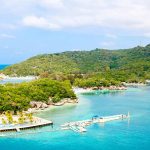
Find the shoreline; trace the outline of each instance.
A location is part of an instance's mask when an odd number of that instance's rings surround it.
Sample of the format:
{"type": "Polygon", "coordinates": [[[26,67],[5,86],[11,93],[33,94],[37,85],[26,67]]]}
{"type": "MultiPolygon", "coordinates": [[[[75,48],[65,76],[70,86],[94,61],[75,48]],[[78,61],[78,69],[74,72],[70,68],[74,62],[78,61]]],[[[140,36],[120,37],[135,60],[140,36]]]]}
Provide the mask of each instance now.
{"type": "Polygon", "coordinates": [[[82,88],[78,87],[74,87],[73,90],[75,93],[76,94],[80,93],[91,92],[97,90],[102,90],[100,91],[106,90],[110,90],[111,91],[116,90],[120,91],[123,90],[127,90],[128,88],[124,86],[114,86],[106,87],[100,86],[102,87],[88,87],[82,88]]]}
{"type": "Polygon", "coordinates": [[[149,84],[143,83],[126,83],[124,82],[122,86],[112,86],[106,87],[102,86],[96,87],[73,87],[73,92],[74,90],[75,94],[81,93],[90,92],[97,90],[104,91],[102,90],[116,91],[114,90],[119,91],[126,90],[131,87],[134,87],[132,88],[136,87],[149,86],[149,84]]]}
{"type": "MultiPolygon", "coordinates": [[[[68,106],[73,105],[75,105],[79,103],[79,100],[77,99],[64,98],[66,99],[62,99],[60,102],[56,103],[52,103],[48,104],[43,102],[33,101],[32,101],[30,105],[31,105],[31,108],[28,109],[27,112],[36,113],[44,111],[47,111],[51,109],[65,106],[70,105],[68,106]]],[[[81,88],[73,87],[73,90],[75,94],[77,94],[82,93],[95,91],[96,89],[91,88],[81,88]]],[[[98,90],[111,90],[109,91],[118,90],[127,90],[127,88],[123,87],[119,87],[118,89],[114,88],[113,89],[109,88],[109,89],[105,87],[106,88],[101,89],[97,89],[98,90]]]]}
{"type": "Polygon", "coordinates": [[[40,78],[36,76],[15,76],[17,77],[13,76],[12,77],[7,75],[6,75],[2,73],[0,75],[0,80],[32,80],[40,78]]]}
{"type": "Polygon", "coordinates": [[[136,87],[147,86],[149,84],[143,83],[129,83],[123,82],[123,85],[127,87],[136,87]]]}
{"type": "Polygon", "coordinates": [[[43,109],[39,108],[41,109],[31,108],[30,108],[26,111],[24,112],[32,113],[36,115],[38,113],[44,112],[52,110],[56,108],[65,107],[74,106],[77,104],[75,103],[67,103],[61,106],[57,106],[51,105],[48,107],[43,109]]]}
{"type": "Polygon", "coordinates": [[[32,108],[30,108],[26,111],[29,113],[37,113],[43,111],[47,111],[51,109],[52,108],[63,107],[64,106],[71,105],[75,105],[79,102],[78,99],[72,99],[66,98],[68,99],[63,99],[59,102],[57,103],[53,103],[49,104],[42,102],[33,101],[30,103],[31,107],[32,108]]]}
{"type": "MultiPolygon", "coordinates": [[[[106,90],[104,89],[108,90],[106,89],[111,90],[120,90],[124,89],[123,90],[128,87],[132,87],[145,86],[150,84],[150,80],[146,80],[145,82],[137,82],[139,83],[131,82],[133,83],[122,82],[122,85],[118,86],[113,85],[108,87],[101,86],[95,87],[84,87],[81,89],[85,89],[100,90],[106,90]]],[[[27,76],[12,76],[6,75],[2,73],[0,73],[0,80],[32,80],[39,79],[39,76],[29,76],[31,75],[27,76]]]]}

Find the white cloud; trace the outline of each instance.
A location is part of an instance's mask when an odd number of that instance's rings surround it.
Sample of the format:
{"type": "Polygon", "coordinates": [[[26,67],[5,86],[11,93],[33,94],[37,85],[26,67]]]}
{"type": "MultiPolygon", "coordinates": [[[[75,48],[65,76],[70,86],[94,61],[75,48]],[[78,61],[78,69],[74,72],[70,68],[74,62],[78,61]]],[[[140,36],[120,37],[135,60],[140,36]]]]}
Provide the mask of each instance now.
{"type": "Polygon", "coordinates": [[[41,17],[32,16],[28,16],[23,19],[23,24],[26,26],[34,27],[48,29],[59,29],[60,28],[59,25],[52,23],[48,22],[45,18],[41,17]]]}
{"type": "Polygon", "coordinates": [[[0,38],[5,39],[12,39],[17,38],[13,35],[7,34],[3,33],[5,34],[0,34],[0,38]]]}
{"type": "Polygon", "coordinates": [[[36,27],[47,29],[69,28],[82,27],[94,27],[114,29],[125,29],[135,31],[135,32],[140,31],[145,32],[150,31],[150,20],[147,18],[150,18],[150,1],[148,0],[109,0],[70,0],[13,0],[1,0],[0,11],[0,15],[3,14],[2,11],[5,11],[10,18],[6,18],[11,20],[10,17],[12,14],[19,21],[23,22],[23,25],[27,26],[36,27]]]}

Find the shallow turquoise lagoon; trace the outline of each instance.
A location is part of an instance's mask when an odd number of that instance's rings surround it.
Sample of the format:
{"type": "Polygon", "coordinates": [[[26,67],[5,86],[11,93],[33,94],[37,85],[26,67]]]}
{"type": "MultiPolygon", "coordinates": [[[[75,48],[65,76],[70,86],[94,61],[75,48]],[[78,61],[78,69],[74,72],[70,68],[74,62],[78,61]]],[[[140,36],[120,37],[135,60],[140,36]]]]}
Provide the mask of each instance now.
{"type": "Polygon", "coordinates": [[[10,133],[5,137],[0,137],[0,150],[61,150],[59,149],[68,150],[83,150],[87,149],[94,150],[134,150],[150,150],[150,87],[142,87],[140,88],[132,88],[126,91],[118,92],[104,92],[104,93],[97,91],[93,93],[79,94],[78,96],[80,101],[79,104],[53,108],[51,110],[39,113],[38,116],[46,118],[54,121],[54,125],[53,130],[57,129],[60,124],[70,121],[77,120],[88,119],[95,115],[104,116],[130,112],[131,116],[130,120],[125,120],[115,121],[103,124],[97,124],[87,127],[87,133],[81,134],[75,133],[71,131],[64,131],[48,132],[48,130],[52,130],[52,127],[46,127],[34,130],[28,130],[21,133],[16,134],[10,133]]]}
{"type": "MultiPolygon", "coordinates": [[[[13,78],[9,78],[11,79],[6,79],[0,80],[0,84],[12,83],[16,83],[27,82],[33,80],[30,78],[23,79],[19,79],[15,78],[17,79],[13,78]]],[[[0,70],[1,70],[9,66],[10,65],[0,65],[0,70]]]]}

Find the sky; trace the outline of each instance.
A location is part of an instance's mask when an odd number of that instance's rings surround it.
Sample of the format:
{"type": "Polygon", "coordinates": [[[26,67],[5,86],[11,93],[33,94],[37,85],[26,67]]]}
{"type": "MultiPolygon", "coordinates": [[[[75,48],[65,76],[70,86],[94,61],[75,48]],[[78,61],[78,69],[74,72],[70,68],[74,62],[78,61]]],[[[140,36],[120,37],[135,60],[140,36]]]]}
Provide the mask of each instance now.
{"type": "Polygon", "coordinates": [[[134,47],[138,45],[144,46],[150,43],[150,0],[0,0],[0,64],[12,64],[20,62],[30,57],[40,54],[61,52],[65,51],[82,50],[91,50],[96,48],[117,49],[129,48],[134,47]]]}

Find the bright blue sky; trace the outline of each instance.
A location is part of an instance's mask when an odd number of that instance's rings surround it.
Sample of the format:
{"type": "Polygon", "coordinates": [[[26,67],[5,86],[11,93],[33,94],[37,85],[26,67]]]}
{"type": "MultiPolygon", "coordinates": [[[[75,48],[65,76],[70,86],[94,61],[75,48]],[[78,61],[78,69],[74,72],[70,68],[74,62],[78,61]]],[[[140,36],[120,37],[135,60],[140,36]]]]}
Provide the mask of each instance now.
{"type": "Polygon", "coordinates": [[[89,50],[97,48],[106,48],[111,49],[128,48],[133,47],[139,45],[145,45],[150,43],[150,1],[148,0],[86,0],[0,0],[0,64],[10,64],[18,62],[35,55],[45,53],[50,53],[66,51],[71,50],[89,50]]]}

